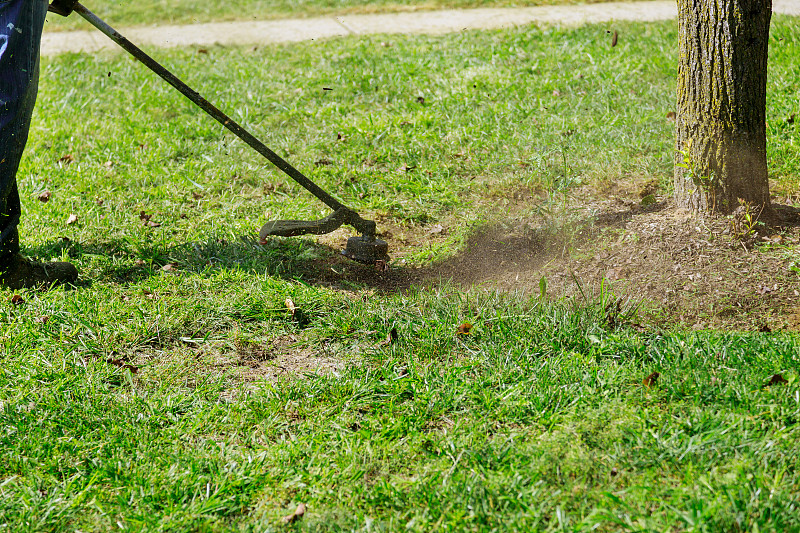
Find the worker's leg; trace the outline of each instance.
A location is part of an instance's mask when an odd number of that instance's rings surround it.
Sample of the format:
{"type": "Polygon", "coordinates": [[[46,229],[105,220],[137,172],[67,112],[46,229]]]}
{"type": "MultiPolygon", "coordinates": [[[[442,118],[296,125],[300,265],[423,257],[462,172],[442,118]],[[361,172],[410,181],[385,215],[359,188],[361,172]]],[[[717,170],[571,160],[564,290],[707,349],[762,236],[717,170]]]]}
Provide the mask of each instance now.
{"type": "Polygon", "coordinates": [[[19,251],[17,230],[20,214],[20,203],[16,180],[16,175],[27,139],[31,117],[37,94],[40,40],[47,7],[47,0],[0,0],[0,264],[19,251]]]}
{"type": "Polygon", "coordinates": [[[14,289],[24,287],[76,281],[78,272],[70,263],[41,263],[28,260],[19,254],[18,227],[21,211],[16,175],[27,140],[30,123],[38,89],[39,52],[42,31],[47,10],[47,0],[0,0],[0,285],[14,289]]]}

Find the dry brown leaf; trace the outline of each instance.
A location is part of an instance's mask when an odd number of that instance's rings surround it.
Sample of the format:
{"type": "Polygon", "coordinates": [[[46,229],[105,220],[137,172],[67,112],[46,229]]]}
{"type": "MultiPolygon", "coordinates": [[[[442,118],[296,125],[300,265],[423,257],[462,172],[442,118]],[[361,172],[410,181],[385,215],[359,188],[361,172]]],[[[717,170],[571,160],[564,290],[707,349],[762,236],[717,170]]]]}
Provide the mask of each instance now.
{"type": "Polygon", "coordinates": [[[302,518],[306,511],[306,506],[304,503],[300,503],[292,514],[286,516],[282,518],[282,522],[286,524],[290,524],[295,522],[301,518],[302,518]]]}
{"type": "Polygon", "coordinates": [[[197,51],[198,54],[205,54],[207,55],[209,53],[207,49],[203,48],[199,48],[197,51]]]}
{"type": "Polygon", "coordinates": [[[676,118],[676,113],[672,111],[670,111],[666,114],[666,118],[669,120],[675,120],[676,118]]]}
{"type": "Polygon", "coordinates": [[[144,226],[154,228],[161,227],[161,223],[156,222],[154,221],[148,220],[144,222],[144,226]]]}
{"type": "Polygon", "coordinates": [[[22,297],[18,294],[14,294],[10,300],[12,305],[18,306],[24,304],[25,302],[24,298],[22,297]]]}
{"type": "Polygon", "coordinates": [[[42,316],[41,316],[34,318],[34,322],[40,324],[45,324],[48,322],[49,318],[49,316],[44,315],[42,316]]]}
{"type": "Polygon", "coordinates": [[[765,386],[770,386],[774,385],[785,384],[789,382],[785,378],[781,375],[783,374],[774,374],[769,380],[766,384],[765,386]]]}
{"type": "Polygon", "coordinates": [[[125,363],[123,360],[119,359],[108,358],[106,361],[108,363],[121,368],[129,370],[132,374],[136,374],[138,371],[138,367],[125,363]]]}
{"type": "Polygon", "coordinates": [[[649,388],[652,388],[656,383],[656,382],[660,375],[658,372],[653,372],[653,373],[647,376],[643,381],[643,385],[649,388]]]}
{"type": "Polygon", "coordinates": [[[58,163],[65,166],[75,161],[75,157],[71,154],[66,154],[58,159],[58,163]]]}
{"type": "Polygon", "coordinates": [[[472,324],[465,322],[458,326],[456,334],[459,335],[469,335],[472,328],[472,324]]]}
{"type": "Polygon", "coordinates": [[[296,313],[297,309],[297,307],[293,301],[289,296],[285,300],[285,304],[291,316],[294,317],[296,313]]]}
{"type": "Polygon", "coordinates": [[[399,337],[399,334],[396,328],[397,327],[393,327],[388,334],[386,340],[381,343],[381,346],[387,346],[397,341],[399,337]]]}
{"type": "Polygon", "coordinates": [[[52,195],[52,194],[49,190],[45,190],[38,195],[38,200],[44,203],[44,202],[48,202],[52,195]]]}
{"type": "Polygon", "coordinates": [[[611,46],[614,47],[617,45],[618,41],[618,32],[615,30],[613,33],[612,37],[611,46]]]}
{"type": "Polygon", "coordinates": [[[78,216],[75,214],[70,214],[66,222],[67,225],[71,225],[76,223],[78,220],[78,216]]]}

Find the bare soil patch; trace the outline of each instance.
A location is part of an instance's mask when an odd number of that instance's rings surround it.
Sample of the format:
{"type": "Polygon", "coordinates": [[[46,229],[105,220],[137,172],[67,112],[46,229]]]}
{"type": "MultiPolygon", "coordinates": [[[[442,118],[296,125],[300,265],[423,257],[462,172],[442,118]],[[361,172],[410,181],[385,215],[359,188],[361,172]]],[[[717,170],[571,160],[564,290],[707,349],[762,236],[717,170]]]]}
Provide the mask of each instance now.
{"type": "MultiPolygon", "coordinates": [[[[587,187],[573,195],[559,223],[526,214],[525,207],[538,200],[529,193],[509,193],[508,198],[517,199],[496,222],[474,230],[460,253],[442,262],[417,269],[401,268],[386,272],[333,257],[313,269],[317,281],[342,288],[356,282],[389,292],[403,291],[412,285],[427,286],[449,283],[465,288],[479,288],[537,295],[540,291],[540,280],[545,277],[548,297],[597,297],[603,290],[639,306],[642,321],[658,327],[675,325],[696,329],[710,328],[773,331],[800,330],[800,210],[790,206],[776,206],[782,218],[778,223],[758,224],[745,236],[741,216],[699,220],[658,193],[656,184],[633,180],[603,188],[587,187]]],[[[439,237],[426,228],[389,228],[388,233],[403,236],[390,241],[390,251],[397,259],[439,237]]]]}

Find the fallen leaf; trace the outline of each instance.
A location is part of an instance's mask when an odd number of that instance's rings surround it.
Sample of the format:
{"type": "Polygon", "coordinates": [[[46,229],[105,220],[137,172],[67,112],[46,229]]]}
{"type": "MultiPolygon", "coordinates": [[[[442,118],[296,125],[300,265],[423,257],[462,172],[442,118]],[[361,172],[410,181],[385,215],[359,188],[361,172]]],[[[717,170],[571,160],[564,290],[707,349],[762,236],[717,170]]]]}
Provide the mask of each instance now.
{"type": "Polygon", "coordinates": [[[412,171],[416,168],[416,166],[412,166],[404,165],[400,167],[398,167],[397,172],[401,172],[408,173],[412,171]]]}
{"type": "Polygon", "coordinates": [[[58,159],[58,163],[62,165],[68,165],[75,161],[75,157],[71,154],[66,154],[58,159]]]}
{"type": "Polygon", "coordinates": [[[289,296],[285,300],[285,304],[290,313],[291,316],[294,317],[297,310],[297,307],[293,301],[289,296]]]}
{"type": "Polygon", "coordinates": [[[106,361],[108,363],[121,368],[129,370],[132,374],[136,374],[138,371],[138,367],[125,363],[123,360],[119,359],[108,358],[106,361]]]}
{"type": "Polygon", "coordinates": [[[106,161],[103,165],[105,167],[109,169],[113,167],[114,166],[114,162],[110,161],[106,161]]]}
{"type": "Polygon", "coordinates": [[[149,221],[152,217],[154,215],[147,215],[145,211],[141,211],[139,215],[140,220],[147,221],[149,221]]]}
{"type": "Polygon", "coordinates": [[[422,96],[418,96],[416,100],[418,103],[423,104],[425,103],[425,98],[422,96]]]}
{"type": "Polygon", "coordinates": [[[78,220],[78,216],[75,214],[70,214],[66,222],[67,225],[71,225],[76,223],[78,220]]]}
{"type": "Polygon", "coordinates": [[[666,114],[666,118],[669,120],[675,120],[676,118],[676,113],[672,111],[670,111],[666,114]]]}
{"type": "Polygon", "coordinates": [[[614,47],[617,45],[618,39],[618,32],[615,30],[613,33],[612,37],[611,46],[614,47]]]}
{"type": "Polygon", "coordinates": [[[293,523],[303,517],[306,511],[306,506],[304,503],[300,503],[292,514],[286,516],[281,519],[285,524],[289,524],[293,523]]]}
{"type": "Polygon", "coordinates": [[[332,163],[329,159],[325,158],[322,158],[314,162],[315,166],[327,166],[332,164],[332,163]]]}
{"type": "Polygon", "coordinates": [[[161,268],[162,271],[169,272],[177,270],[179,266],[177,263],[172,262],[164,265],[161,268]]]}
{"type": "Polygon", "coordinates": [[[143,260],[139,258],[137,258],[134,262],[135,265],[138,266],[142,266],[146,264],[147,263],[143,260]]]}
{"type": "Polygon", "coordinates": [[[766,384],[765,386],[770,386],[775,385],[784,384],[788,383],[788,379],[787,381],[781,374],[774,374],[769,380],[766,384]]]}
{"type": "Polygon", "coordinates": [[[40,324],[45,324],[48,322],[49,318],[49,316],[39,316],[34,319],[34,322],[40,324]]]}
{"type": "Polygon", "coordinates": [[[647,376],[643,381],[643,385],[649,388],[652,388],[655,384],[660,375],[658,372],[653,372],[653,373],[647,376]]]}
{"type": "Polygon", "coordinates": [[[161,223],[149,220],[147,220],[144,222],[144,226],[156,228],[161,226],[161,223]]]}
{"type": "Polygon", "coordinates": [[[199,48],[197,51],[198,54],[205,54],[207,55],[209,53],[207,49],[203,48],[199,48]]]}
{"type": "Polygon", "coordinates": [[[25,302],[24,298],[22,297],[18,294],[14,294],[10,300],[12,305],[18,306],[24,304],[25,302]]]}
{"type": "Polygon", "coordinates": [[[52,194],[49,190],[45,190],[38,195],[38,200],[42,202],[48,202],[52,195],[52,194]]]}
{"type": "Polygon", "coordinates": [[[552,93],[553,96],[555,97],[559,97],[561,96],[561,92],[557,89],[554,89],[552,93]]]}
{"type": "Polygon", "coordinates": [[[456,334],[459,335],[469,335],[472,328],[472,324],[466,322],[458,326],[456,334]]]}
{"type": "Polygon", "coordinates": [[[381,346],[386,346],[392,344],[398,340],[399,336],[399,334],[396,328],[397,327],[393,327],[388,334],[386,340],[381,343],[381,346]]]}
{"type": "Polygon", "coordinates": [[[429,229],[429,233],[432,234],[444,234],[444,227],[440,224],[436,224],[429,229]]]}

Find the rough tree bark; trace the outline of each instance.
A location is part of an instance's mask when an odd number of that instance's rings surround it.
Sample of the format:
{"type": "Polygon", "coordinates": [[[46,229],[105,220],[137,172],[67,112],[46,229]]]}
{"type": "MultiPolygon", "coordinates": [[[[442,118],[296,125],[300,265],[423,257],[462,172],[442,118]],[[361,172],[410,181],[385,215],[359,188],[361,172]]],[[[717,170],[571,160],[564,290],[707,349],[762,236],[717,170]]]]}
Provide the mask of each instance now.
{"type": "Polygon", "coordinates": [[[680,50],[677,91],[677,138],[674,182],[677,205],[700,212],[728,214],[739,206],[739,199],[769,209],[769,192],[766,155],[766,89],[768,36],[773,0],[678,0],[680,40],[680,50]]]}

